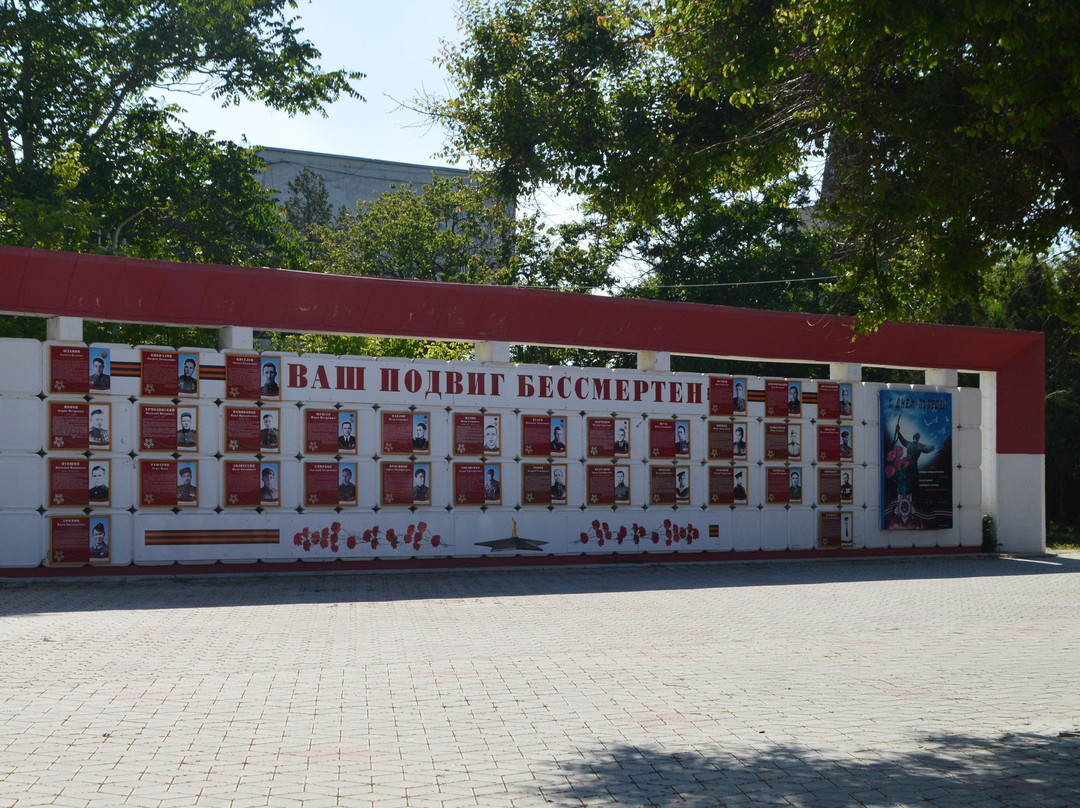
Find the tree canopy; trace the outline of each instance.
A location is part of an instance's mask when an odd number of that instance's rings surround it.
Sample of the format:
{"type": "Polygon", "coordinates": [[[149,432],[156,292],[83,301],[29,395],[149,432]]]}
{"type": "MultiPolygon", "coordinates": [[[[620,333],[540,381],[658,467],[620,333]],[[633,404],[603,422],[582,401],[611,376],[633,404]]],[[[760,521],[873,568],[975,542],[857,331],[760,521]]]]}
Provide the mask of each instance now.
{"type": "Polygon", "coordinates": [[[343,70],[325,71],[318,65],[319,51],[303,38],[296,19],[288,15],[296,0],[177,0],[170,2],[95,0],[0,0],[0,240],[16,244],[200,261],[289,263],[289,248],[271,199],[252,176],[259,164],[251,150],[190,131],[154,93],[165,88],[207,92],[227,105],[254,99],[291,114],[317,112],[342,94],[360,98],[352,84],[361,74],[343,70]]]}
{"type": "Polygon", "coordinates": [[[441,57],[457,93],[430,104],[430,111],[449,126],[457,152],[474,154],[509,198],[547,184],[584,196],[589,209],[611,220],[646,227],[708,210],[733,193],[746,193],[792,177],[814,159],[824,162],[825,176],[813,221],[831,239],[830,268],[841,276],[838,284],[871,320],[937,317],[985,290],[985,273],[1012,247],[1039,252],[1080,232],[1080,17],[1068,3],[1024,0],[967,0],[930,2],[830,0],[469,0],[462,11],[464,38],[441,57]]]}

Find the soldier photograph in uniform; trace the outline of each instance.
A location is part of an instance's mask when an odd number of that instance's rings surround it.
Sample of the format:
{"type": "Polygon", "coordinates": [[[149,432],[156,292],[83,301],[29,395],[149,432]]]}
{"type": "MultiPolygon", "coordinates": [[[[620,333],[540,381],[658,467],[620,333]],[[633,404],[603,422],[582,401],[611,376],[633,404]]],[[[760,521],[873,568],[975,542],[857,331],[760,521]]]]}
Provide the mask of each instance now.
{"type": "Polygon", "coordinates": [[[354,434],[354,423],[351,415],[341,413],[339,416],[339,425],[338,448],[349,450],[356,450],[356,439],[354,434]]]}
{"type": "Polygon", "coordinates": [[[501,499],[501,484],[498,475],[499,470],[498,466],[493,465],[485,466],[486,477],[485,480],[485,500],[494,501],[501,499]]]}
{"type": "Polygon", "coordinates": [[[615,485],[614,494],[616,501],[628,501],[630,497],[630,492],[625,480],[625,471],[622,469],[616,469],[615,476],[615,485]]]}
{"type": "Polygon", "coordinates": [[[740,379],[734,382],[733,395],[733,410],[736,412],[742,412],[746,410],[746,406],[745,389],[744,384],[740,379]]]}
{"type": "Polygon", "coordinates": [[[840,489],[840,496],[842,500],[851,500],[853,496],[853,488],[850,477],[850,473],[845,470],[842,474],[840,489]]]}
{"type": "Polygon", "coordinates": [[[414,479],[413,500],[419,502],[426,502],[430,497],[430,489],[428,483],[428,478],[427,471],[425,466],[417,466],[414,470],[414,479]]]}
{"type": "Polygon", "coordinates": [[[788,432],[787,454],[789,458],[798,458],[801,454],[801,428],[797,425],[789,425],[788,432]]]}
{"type": "Polygon", "coordinates": [[[90,470],[90,476],[88,497],[91,502],[107,502],[110,497],[109,493],[108,476],[107,470],[103,464],[98,463],[92,466],[90,470]]]}
{"type": "Polygon", "coordinates": [[[801,475],[799,469],[791,469],[789,472],[789,501],[802,501],[801,475]]]}
{"type": "Polygon", "coordinates": [[[614,453],[624,455],[629,453],[628,430],[628,421],[624,419],[619,419],[615,421],[616,431],[616,435],[614,443],[614,453]]]}
{"type": "Polygon", "coordinates": [[[788,385],[788,392],[789,396],[788,403],[788,413],[792,415],[801,414],[801,393],[799,383],[793,383],[788,385]]]}
{"type": "Polygon", "coordinates": [[[196,429],[192,428],[193,420],[193,413],[189,410],[180,410],[178,414],[179,427],[177,431],[177,443],[178,447],[195,447],[197,444],[197,433],[196,429]]]}
{"type": "Polygon", "coordinates": [[[676,473],[676,498],[680,500],[689,500],[690,495],[690,491],[688,479],[688,471],[683,468],[679,468],[676,473]]]}
{"type": "Polygon", "coordinates": [[[262,383],[260,393],[264,396],[278,396],[280,392],[279,386],[277,381],[278,375],[277,363],[268,360],[263,362],[261,372],[262,383]]]}
{"type": "Polygon", "coordinates": [[[425,416],[414,416],[414,432],[412,446],[413,450],[427,451],[429,448],[429,441],[428,424],[425,416]]]}
{"type": "Polygon", "coordinates": [[[483,446],[484,452],[494,454],[500,452],[499,420],[499,416],[484,416],[484,437],[483,446]]]}
{"type": "Polygon", "coordinates": [[[197,499],[197,486],[193,482],[193,468],[187,464],[179,468],[178,473],[177,502],[182,503],[194,503],[197,499]]]}
{"type": "Polygon", "coordinates": [[[107,423],[105,412],[108,405],[102,405],[91,410],[89,418],[90,425],[89,434],[89,443],[99,445],[107,445],[110,441],[109,430],[107,423]]]}
{"type": "Polygon", "coordinates": [[[274,465],[268,464],[263,464],[260,471],[261,478],[260,497],[260,501],[267,502],[274,502],[278,500],[278,495],[277,474],[274,465]]]}
{"type": "Polygon", "coordinates": [[[551,496],[553,500],[562,500],[566,498],[565,471],[565,467],[561,466],[554,466],[552,470],[552,475],[551,496]]]}
{"type": "Polygon", "coordinates": [[[183,358],[181,374],[178,379],[178,393],[192,395],[197,393],[198,387],[198,383],[196,371],[196,361],[194,357],[186,354],[183,358]]]}
{"type": "Polygon", "coordinates": [[[564,419],[561,418],[552,420],[552,429],[550,443],[550,453],[557,454],[565,453],[566,449],[563,429],[564,419]]]}
{"type": "Polygon", "coordinates": [[[747,501],[747,491],[745,485],[745,480],[744,471],[737,469],[734,474],[733,498],[737,501],[747,501]]]}
{"type": "Polygon", "coordinates": [[[103,351],[101,354],[95,355],[91,358],[91,373],[89,379],[89,387],[92,389],[109,389],[111,386],[111,376],[106,372],[105,356],[107,356],[107,351],[103,351]]]}
{"type": "Polygon", "coordinates": [[[735,425],[733,432],[733,456],[745,456],[747,451],[747,447],[745,439],[745,431],[743,425],[735,425]]]}
{"type": "Polygon", "coordinates": [[[89,553],[90,558],[108,558],[109,554],[109,550],[104,522],[99,521],[94,523],[91,528],[91,537],[89,553]]]}
{"type": "Polygon", "coordinates": [[[848,459],[852,458],[853,455],[851,441],[851,429],[840,429],[840,457],[848,459]]]}
{"type": "Polygon", "coordinates": [[[676,421],[676,431],[675,452],[679,455],[688,455],[690,451],[688,437],[688,421],[676,421]]]}
{"type": "Polygon", "coordinates": [[[851,393],[851,384],[842,384],[839,389],[840,395],[840,414],[843,416],[849,416],[852,414],[851,393]]]}
{"type": "Polygon", "coordinates": [[[276,427],[274,414],[270,412],[264,412],[262,416],[262,427],[260,431],[260,448],[278,448],[279,444],[279,435],[276,427]]]}
{"type": "Polygon", "coordinates": [[[354,473],[351,464],[347,465],[342,465],[340,469],[340,478],[338,492],[338,498],[340,502],[348,502],[356,500],[356,486],[354,482],[354,473]]]}

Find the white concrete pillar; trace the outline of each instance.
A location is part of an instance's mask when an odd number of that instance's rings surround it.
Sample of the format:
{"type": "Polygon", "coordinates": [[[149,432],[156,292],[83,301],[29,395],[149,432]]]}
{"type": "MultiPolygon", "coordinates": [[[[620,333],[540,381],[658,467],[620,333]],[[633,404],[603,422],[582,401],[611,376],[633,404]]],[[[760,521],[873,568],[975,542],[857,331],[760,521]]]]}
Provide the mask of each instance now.
{"type": "Polygon", "coordinates": [[[247,327],[223,327],[218,330],[218,344],[220,349],[252,350],[254,345],[254,333],[253,328],[247,327]]]}
{"type": "Polygon", "coordinates": [[[643,371],[655,371],[670,372],[671,367],[670,356],[670,352],[654,351],[637,351],[637,369],[643,371]]]}
{"type": "Polygon", "coordinates": [[[474,354],[476,361],[487,363],[497,363],[508,364],[510,361],[510,343],[506,342],[488,341],[479,341],[474,344],[474,354]]]}
{"type": "Polygon", "coordinates": [[[61,316],[47,318],[47,331],[46,338],[50,341],[62,341],[83,342],[83,319],[78,317],[61,316]]]}
{"type": "Polygon", "coordinates": [[[930,386],[951,387],[958,387],[958,371],[950,369],[928,369],[924,371],[925,383],[930,386]]]}
{"type": "Polygon", "coordinates": [[[862,378],[862,365],[857,363],[830,363],[830,380],[835,381],[846,381],[859,382],[862,378]]]}

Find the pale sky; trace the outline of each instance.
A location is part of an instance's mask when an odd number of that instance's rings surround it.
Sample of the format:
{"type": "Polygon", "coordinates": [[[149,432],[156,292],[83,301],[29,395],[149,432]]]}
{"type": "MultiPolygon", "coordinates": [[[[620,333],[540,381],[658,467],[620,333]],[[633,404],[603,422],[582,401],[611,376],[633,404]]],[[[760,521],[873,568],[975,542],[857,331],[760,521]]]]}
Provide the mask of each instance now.
{"type": "Polygon", "coordinates": [[[315,115],[292,118],[245,100],[237,107],[221,108],[220,102],[204,97],[173,93],[167,98],[189,110],[180,116],[189,127],[200,132],[215,130],[219,138],[257,145],[429,165],[448,165],[444,159],[436,156],[445,144],[442,130],[429,127],[421,116],[398,107],[425,92],[442,96],[449,93],[441,69],[433,63],[442,39],[457,39],[456,2],[449,0],[302,0],[294,14],[300,17],[305,37],[322,52],[321,67],[326,70],[343,69],[357,70],[367,75],[354,85],[367,101],[344,98],[327,108],[328,118],[315,115]]]}

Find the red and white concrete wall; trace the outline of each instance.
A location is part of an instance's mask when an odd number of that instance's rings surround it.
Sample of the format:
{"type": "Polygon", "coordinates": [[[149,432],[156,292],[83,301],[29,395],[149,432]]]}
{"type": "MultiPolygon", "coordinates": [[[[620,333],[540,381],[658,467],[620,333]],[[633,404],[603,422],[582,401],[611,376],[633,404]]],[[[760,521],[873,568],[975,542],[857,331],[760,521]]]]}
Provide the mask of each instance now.
{"type": "Polygon", "coordinates": [[[982,544],[982,514],[993,516],[1003,550],[1039,553],[1045,548],[1043,490],[1043,341],[1038,333],[888,323],[872,334],[855,337],[850,319],[496,288],[318,275],[267,269],[192,265],[0,248],[0,311],[49,317],[49,341],[0,340],[0,569],[54,565],[57,521],[109,516],[110,554],[92,565],[319,560],[528,558],[637,553],[822,553],[821,511],[835,510],[850,516],[844,552],[972,551],[982,544]],[[927,389],[952,392],[954,521],[949,531],[881,531],[879,526],[880,471],[877,385],[860,381],[862,365],[924,369],[927,389]],[[797,417],[773,419],[765,412],[765,379],[747,378],[748,412],[715,418],[709,411],[710,377],[667,371],[672,354],[830,364],[832,380],[853,385],[853,416],[835,423],[852,428],[854,454],[841,462],[818,462],[818,427],[817,382],[799,378],[805,405],[797,417]],[[250,356],[253,329],[398,336],[473,341],[478,362],[460,363],[279,354],[280,394],[268,400],[236,400],[225,385],[229,357],[250,356]],[[106,346],[113,364],[110,390],[71,394],[54,387],[54,346],[81,347],[83,318],[222,328],[222,351],[166,346],[106,346]],[[637,352],[637,371],[511,365],[508,346],[521,342],[637,352]],[[106,507],[56,503],[56,462],[108,460],[111,493],[106,507]],[[196,354],[201,373],[197,397],[150,395],[142,385],[144,354],[196,354]],[[57,447],[53,422],[66,405],[108,405],[110,437],[107,447],[57,447]],[[281,445],[270,452],[229,449],[227,407],[274,409],[281,445]],[[357,448],[341,454],[307,452],[308,411],[356,411],[357,448]],[[146,407],[191,409],[200,434],[195,448],[146,448],[146,407]],[[194,502],[146,501],[146,461],[194,464],[198,493],[194,502]],[[230,463],[277,463],[279,499],[270,505],[230,502],[230,463]],[[308,463],[356,463],[356,502],[327,505],[310,501],[308,463]],[[418,455],[386,450],[384,417],[387,412],[424,413],[430,422],[430,447],[418,455]],[[500,416],[500,450],[474,456],[451,445],[458,413],[500,416]],[[430,499],[407,506],[386,501],[386,464],[422,463],[429,472],[430,499]],[[502,480],[499,501],[461,503],[455,466],[470,462],[497,464],[502,480]],[[565,418],[566,454],[533,459],[525,454],[527,417],[565,418]],[[589,418],[624,418],[630,428],[630,451],[613,458],[590,457],[589,418]],[[743,422],[748,444],[746,457],[716,460],[708,455],[710,421],[743,422]],[[566,496],[551,504],[529,501],[532,459],[566,468],[566,496]],[[629,500],[598,504],[590,495],[590,468],[605,463],[627,470],[629,500]],[[746,470],[747,501],[719,506],[710,501],[710,468],[719,464],[746,470]],[[675,458],[656,458],[650,450],[654,421],[686,421],[691,451],[675,458]],[[799,425],[801,455],[775,463],[765,455],[766,424],[799,425]],[[769,468],[800,468],[804,487],[801,502],[778,503],[767,496],[769,468]],[[850,501],[819,505],[819,467],[850,470],[854,487],[850,501]],[[675,502],[654,503],[655,466],[685,468],[690,491],[675,502]],[[980,373],[979,389],[956,387],[957,371],[980,373]]]}

